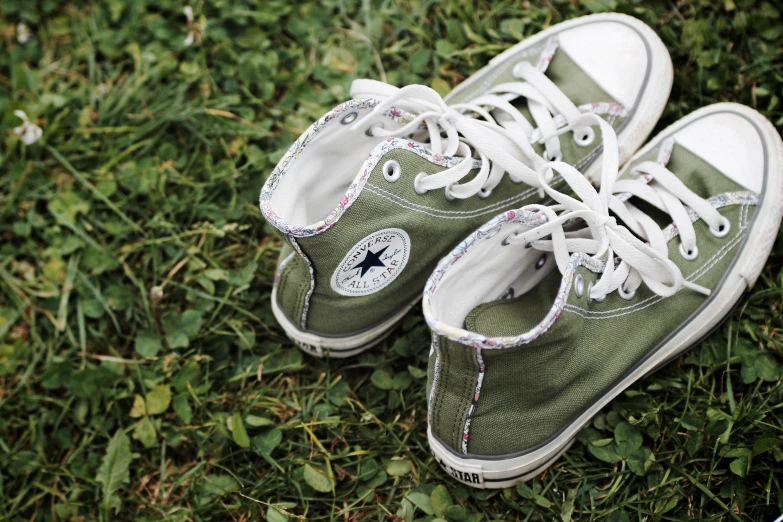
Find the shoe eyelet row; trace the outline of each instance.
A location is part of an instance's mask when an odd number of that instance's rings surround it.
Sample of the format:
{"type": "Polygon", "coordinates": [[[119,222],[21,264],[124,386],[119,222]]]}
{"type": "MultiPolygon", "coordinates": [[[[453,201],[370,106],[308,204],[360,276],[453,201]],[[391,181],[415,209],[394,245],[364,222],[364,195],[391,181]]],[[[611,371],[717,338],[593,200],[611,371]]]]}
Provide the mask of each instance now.
{"type": "Polygon", "coordinates": [[[547,255],[543,254],[538,260],[536,263],[535,268],[537,270],[541,269],[546,263],[547,259],[547,255]]]}
{"type": "Polygon", "coordinates": [[[387,181],[392,183],[397,181],[401,176],[401,166],[396,160],[390,160],[385,162],[382,168],[383,176],[387,181]]]}
{"type": "MultiPolygon", "coordinates": [[[[389,182],[393,183],[400,179],[401,175],[401,166],[396,160],[390,160],[385,162],[382,168],[382,172],[385,179],[389,182]]],[[[419,182],[428,175],[421,171],[414,180],[414,189],[419,196],[427,193],[427,190],[420,187],[419,182]]],[[[485,199],[491,195],[492,190],[483,188],[477,192],[478,198],[485,199]]],[[[445,196],[448,201],[452,201],[456,199],[450,192],[451,185],[445,189],[445,196]]]]}
{"type": "Polygon", "coordinates": [[[595,138],[595,132],[591,127],[587,127],[581,131],[575,131],[573,135],[573,139],[576,144],[581,147],[586,147],[590,145],[594,142],[595,138]],[[577,132],[580,132],[580,136],[577,135],[577,132]]]}

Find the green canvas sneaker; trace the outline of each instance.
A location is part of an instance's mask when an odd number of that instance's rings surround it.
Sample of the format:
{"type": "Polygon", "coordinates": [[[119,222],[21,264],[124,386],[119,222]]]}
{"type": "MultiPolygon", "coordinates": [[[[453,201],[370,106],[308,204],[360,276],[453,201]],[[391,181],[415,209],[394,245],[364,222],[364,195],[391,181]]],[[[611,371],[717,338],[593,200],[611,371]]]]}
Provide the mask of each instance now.
{"type": "Polygon", "coordinates": [[[599,193],[570,166],[556,162],[539,170],[545,183],[553,170],[563,176],[579,200],[548,186],[545,191],[558,203],[549,208],[535,205],[502,214],[478,229],[440,262],[425,286],[423,312],[434,334],[429,367],[429,442],[437,461],[459,481],[480,488],[502,488],[540,474],[570,446],[578,431],[626,387],[693,346],[721,322],[756,281],[773,246],[783,213],[783,142],[771,123],[752,109],[737,104],[719,104],[700,109],[664,131],[630,161],[617,181],[611,135],[606,135],[601,189],[599,193]]]}
{"type": "Polygon", "coordinates": [[[273,171],[261,191],[260,206],[265,217],[285,238],[272,293],[273,312],[289,338],[313,355],[350,356],[379,342],[416,302],[437,260],[472,230],[502,210],[544,200],[535,170],[549,159],[561,159],[593,178],[601,151],[601,131],[593,118],[605,123],[618,134],[622,156],[631,156],[652,129],[668,98],[673,73],[666,49],[652,30],[634,18],[615,14],[590,16],[557,25],[503,53],[443,100],[434,90],[416,84],[400,89],[370,79],[353,82],[351,99],[328,112],[299,137],[273,171]]]}

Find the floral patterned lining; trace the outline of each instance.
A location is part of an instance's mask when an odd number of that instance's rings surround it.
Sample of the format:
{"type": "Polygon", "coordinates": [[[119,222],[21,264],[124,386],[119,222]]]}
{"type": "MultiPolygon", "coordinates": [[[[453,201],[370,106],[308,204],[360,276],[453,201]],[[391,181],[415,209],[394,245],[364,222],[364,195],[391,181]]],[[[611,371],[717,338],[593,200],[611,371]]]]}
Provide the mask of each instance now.
{"type": "Polygon", "coordinates": [[[310,285],[304,300],[301,319],[300,320],[300,325],[302,329],[306,328],[306,321],[309,308],[310,299],[314,290],[315,285],[314,272],[313,266],[311,262],[301,249],[293,235],[288,235],[289,242],[299,255],[303,258],[307,265],[309,271],[310,285]]]}
{"type": "Polygon", "coordinates": [[[547,40],[536,64],[536,68],[543,72],[545,72],[553,59],[556,52],[559,46],[559,41],[557,36],[553,36],[547,40]]]}
{"type": "Polygon", "coordinates": [[[432,332],[431,335],[432,340],[431,343],[431,352],[435,351],[435,358],[432,382],[431,381],[427,404],[428,418],[428,424],[431,423],[431,415],[432,410],[431,406],[434,399],[434,395],[438,380],[439,375],[440,359],[438,337],[436,333],[432,332]]]}
{"type": "Polygon", "coordinates": [[[462,437],[462,453],[466,455],[468,451],[469,428],[478,402],[485,372],[485,367],[482,355],[481,354],[481,349],[476,349],[476,356],[479,366],[479,370],[475,392],[468,411],[462,437]]]}

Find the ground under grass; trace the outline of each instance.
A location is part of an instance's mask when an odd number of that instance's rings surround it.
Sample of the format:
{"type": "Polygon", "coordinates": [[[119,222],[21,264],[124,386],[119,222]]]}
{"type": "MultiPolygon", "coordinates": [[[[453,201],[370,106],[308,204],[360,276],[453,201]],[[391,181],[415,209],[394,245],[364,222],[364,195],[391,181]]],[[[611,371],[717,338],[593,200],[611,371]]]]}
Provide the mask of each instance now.
{"type": "Polygon", "coordinates": [[[781,127],[783,79],[781,6],[775,1],[731,0],[712,1],[556,0],[549,2],[378,1],[194,0],[189,24],[180,1],[158,0],[73,2],[56,0],[2,0],[0,7],[0,373],[0,520],[385,520],[610,520],[772,520],[783,511],[783,339],[783,244],[779,241],[756,287],[720,329],[691,352],[630,389],[594,420],[590,440],[584,435],[556,465],[528,484],[502,491],[473,491],[446,478],[429,455],[425,434],[425,371],[429,336],[418,310],[411,313],[387,343],[356,359],[333,363],[307,357],[287,341],[271,315],[269,297],[278,248],[256,205],[261,184],[285,149],[315,118],[346,98],[351,79],[369,76],[395,84],[424,83],[444,93],[505,48],[554,23],[590,12],[614,10],[634,15],[651,25],[667,44],[675,65],[674,89],[659,128],[710,102],[735,101],[755,107],[781,127]],[[13,110],[23,110],[44,132],[39,142],[25,146],[11,130],[22,123],[13,110]],[[627,444],[640,448],[645,459],[623,457],[627,444]]]}

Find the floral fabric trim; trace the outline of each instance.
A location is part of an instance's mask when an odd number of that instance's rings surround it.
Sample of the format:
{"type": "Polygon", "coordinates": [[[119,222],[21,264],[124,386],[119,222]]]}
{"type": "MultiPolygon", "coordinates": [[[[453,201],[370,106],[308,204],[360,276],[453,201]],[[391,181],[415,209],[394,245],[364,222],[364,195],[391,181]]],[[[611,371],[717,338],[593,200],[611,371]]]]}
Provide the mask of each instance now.
{"type": "MultiPolygon", "coordinates": [[[[716,209],[733,205],[758,205],[759,197],[756,193],[749,191],[732,192],[719,194],[711,197],[706,200],[716,209]]],[[[673,222],[663,230],[664,236],[667,242],[671,241],[675,237],[679,235],[679,230],[673,222]]],[[[685,206],[685,209],[693,223],[701,218],[691,209],[685,206]]]]}
{"type": "Polygon", "coordinates": [[[289,242],[298,254],[303,258],[307,265],[310,277],[310,286],[304,300],[302,314],[300,321],[301,328],[306,329],[306,321],[309,308],[310,299],[314,290],[315,285],[314,272],[313,266],[311,262],[301,249],[293,235],[288,235],[289,242]]]}
{"type": "Polygon", "coordinates": [[[674,143],[674,138],[667,138],[661,142],[656,161],[658,163],[665,167],[670,160],[673,149],[674,143]]]}
{"type": "MultiPolygon", "coordinates": [[[[323,220],[312,225],[302,226],[293,226],[275,214],[270,207],[269,202],[280,180],[288,171],[297,158],[318,133],[322,131],[330,121],[352,109],[361,110],[374,108],[379,102],[373,99],[353,99],[337,106],[317,121],[295,141],[273,170],[261,191],[259,199],[259,205],[264,216],[271,224],[286,234],[298,237],[309,237],[329,229],[352,203],[358,196],[372,169],[363,168],[352,183],[336,208],[323,220]]],[[[382,114],[403,125],[407,124],[414,119],[414,115],[396,108],[391,108],[382,114]]],[[[365,166],[379,150],[380,146],[373,151],[365,162],[365,166]]],[[[380,156],[375,157],[376,164],[380,156]]]]}
{"type": "Polygon", "coordinates": [[[481,354],[481,349],[476,349],[476,356],[479,366],[479,370],[475,392],[470,406],[467,413],[465,425],[463,432],[462,443],[462,453],[467,455],[468,451],[469,428],[479,399],[485,372],[485,366],[483,358],[481,354]]]}
{"type": "Polygon", "coordinates": [[[543,72],[545,72],[553,59],[556,52],[559,46],[559,41],[556,35],[546,41],[536,64],[536,68],[543,72]]]}
{"type": "Polygon", "coordinates": [[[438,336],[433,332],[431,335],[432,339],[431,346],[431,352],[435,352],[435,359],[433,373],[433,377],[427,403],[428,409],[427,420],[428,424],[431,424],[432,416],[432,405],[439,376],[440,362],[440,356],[438,340],[438,336]]]}

